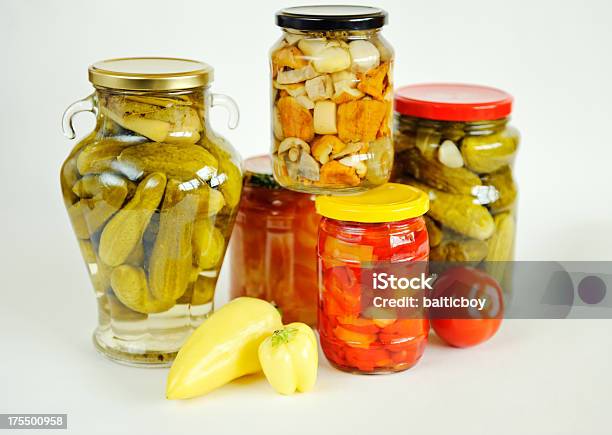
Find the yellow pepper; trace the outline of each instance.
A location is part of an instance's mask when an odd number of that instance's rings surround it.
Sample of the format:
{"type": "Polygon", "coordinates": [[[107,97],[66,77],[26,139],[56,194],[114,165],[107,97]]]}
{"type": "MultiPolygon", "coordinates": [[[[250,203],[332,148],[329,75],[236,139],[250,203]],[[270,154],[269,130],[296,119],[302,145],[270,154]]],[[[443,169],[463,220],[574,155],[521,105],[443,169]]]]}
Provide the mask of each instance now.
{"type": "Polygon", "coordinates": [[[296,391],[305,392],[312,389],[316,381],[318,362],[318,350],[316,338],[311,328],[303,323],[292,323],[276,331],[262,342],[259,348],[259,359],[265,375],[272,387],[279,393],[288,395],[296,391]]]}
{"type": "Polygon", "coordinates": [[[185,399],[205,394],[239,377],[261,371],[258,355],[259,345],[276,330],[282,328],[281,316],[272,304],[256,298],[242,297],[233,300],[214,313],[193,333],[179,352],[170,370],[167,382],[166,397],[170,399],[185,399]]]}

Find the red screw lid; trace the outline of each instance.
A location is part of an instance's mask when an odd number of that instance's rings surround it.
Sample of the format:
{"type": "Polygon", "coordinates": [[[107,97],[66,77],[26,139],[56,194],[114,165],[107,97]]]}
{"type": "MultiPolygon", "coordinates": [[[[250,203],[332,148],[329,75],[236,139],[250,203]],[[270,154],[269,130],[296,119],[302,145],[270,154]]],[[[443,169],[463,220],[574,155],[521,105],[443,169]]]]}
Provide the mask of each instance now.
{"type": "Polygon", "coordinates": [[[475,121],[500,119],[508,116],[512,110],[513,96],[499,89],[491,87],[467,84],[451,83],[427,83],[406,86],[397,90],[395,94],[395,111],[403,115],[445,121],[475,121]]]}

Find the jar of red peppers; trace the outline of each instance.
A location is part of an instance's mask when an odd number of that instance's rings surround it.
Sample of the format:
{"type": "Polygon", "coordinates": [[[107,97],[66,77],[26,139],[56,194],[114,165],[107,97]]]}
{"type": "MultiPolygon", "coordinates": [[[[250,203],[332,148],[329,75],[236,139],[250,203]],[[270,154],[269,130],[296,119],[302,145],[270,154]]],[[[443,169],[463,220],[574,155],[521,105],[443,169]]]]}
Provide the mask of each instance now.
{"type": "Polygon", "coordinates": [[[248,159],[245,164],[246,172],[242,198],[231,241],[231,297],[249,296],[267,300],[277,305],[281,312],[284,323],[301,322],[314,326],[316,322],[317,303],[316,247],[318,226],[320,217],[316,214],[313,195],[291,191],[283,188],[274,180],[270,156],[259,156],[248,159]]]}
{"type": "Polygon", "coordinates": [[[380,373],[401,371],[411,367],[420,359],[428,339],[429,323],[425,315],[410,318],[403,318],[386,315],[382,318],[376,318],[367,312],[362,301],[363,291],[367,286],[365,269],[377,264],[389,267],[427,262],[429,253],[428,236],[423,216],[428,211],[429,199],[425,193],[413,187],[393,183],[389,183],[355,196],[321,196],[316,199],[317,212],[323,216],[319,228],[318,246],[319,298],[318,327],[322,349],[330,363],[341,370],[358,373],[380,373]]]}

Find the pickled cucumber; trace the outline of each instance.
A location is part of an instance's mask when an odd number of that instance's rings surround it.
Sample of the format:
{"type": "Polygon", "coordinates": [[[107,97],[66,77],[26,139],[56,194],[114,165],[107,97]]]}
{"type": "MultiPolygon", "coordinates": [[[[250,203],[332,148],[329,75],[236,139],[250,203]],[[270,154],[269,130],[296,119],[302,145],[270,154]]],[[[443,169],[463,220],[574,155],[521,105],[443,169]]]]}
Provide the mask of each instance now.
{"type": "Polygon", "coordinates": [[[429,159],[423,156],[418,148],[411,148],[402,153],[401,156],[403,166],[407,172],[417,179],[435,188],[446,192],[467,195],[471,195],[474,187],[482,185],[480,178],[476,174],[465,168],[450,168],[441,163],[436,159],[429,159]]]}
{"type": "MultiPolygon", "coordinates": [[[[237,206],[240,200],[240,196],[242,191],[242,174],[240,169],[231,160],[225,160],[220,162],[219,167],[219,173],[217,177],[218,185],[219,190],[222,192],[226,203],[231,209],[237,206]]],[[[212,187],[216,187],[215,183],[211,183],[212,187]]]]}
{"type": "Polygon", "coordinates": [[[105,100],[101,108],[102,113],[121,126],[144,136],[156,142],[179,143],[196,143],[200,138],[200,133],[203,127],[198,112],[187,105],[181,104],[167,104],[163,106],[134,100],[134,98],[129,99],[118,96],[111,96],[105,100]]]}
{"type": "Polygon", "coordinates": [[[204,184],[194,191],[199,195],[198,210],[197,215],[199,219],[202,218],[206,218],[215,215],[221,211],[225,205],[225,197],[220,191],[209,187],[207,184],[204,184]]]}
{"type": "Polygon", "coordinates": [[[194,223],[198,205],[198,195],[181,191],[179,182],[175,180],[170,180],[167,186],[161,212],[159,229],[151,255],[149,263],[149,286],[151,293],[157,300],[174,301],[180,297],[186,290],[192,270],[192,247],[191,243],[193,235],[194,223]]]}
{"type": "Polygon", "coordinates": [[[99,250],[99,256],[105,263],[111,266],[118,266],[123,263],[141,240],[144,232],[163,195],[166,184],[166,176],[161,173],[153,173],[141,181],[133,197],[126,206],[113,217],[105,227],[101,236],[99,250]]]}
{"type": "Polygon", "coordinates": [[[425,158],[431,160],[435,159],[436,150],[439,146],[441,142],[441,134],[437,132],[434,128],[419,128],[416,133],[415,145],[421,153],[425,158]]]}
{"type": "Polygon", "coordinates": [[[131,144],[123,141],[108,139],[103,139],[94,142],[84,147],[77,157],[77,167],[80,174],[84,175],[92,173],[101,173],[107,171],[115,171],[116,167],[115,163],[118,155],[131,144]]]}
{"type": "Polygon", "coordinates": [[[485,175],[482,180],[485,185],[494,186],[498,193],[498,199],[489,205],[490,210],[494,213],[505,211],[512,208],[515,202],[517,195],[517,190],[512,176],[512,172],[509,166],[505,166],[500,169],[490,174],[485,175]]]}
{"type": "Polygon", "coordinates": [[[207,270],[216,266],[219,262],[223,254],[225,247],[225,240],[223,235],[219,229],[215,228],[212,222],[208,220],[198,220],[195,225],[193,239],[193,262],[197,265],[200,270],[207,270]]]}
{"type": "Polygon", "coordinates": [[[515,230],[515,223],[511,213],[502,213],[495,216],[494,219],[496,229],[494,234],[489,242],[488,252],[486,257],[487,261],[508,261],[512,260],[512,256],[515,230]]]}
{"type": "Polygon", "coordinates": [[[473,197],[465,195],[460,195],[447,193],[440,191],[419,183],[411,183],[422,190],[429,193],[430,199],[430,206],[429,215],[437,221],[453,230],[457,232],[478,240],[485,240],[492,236],[495,230],[495,224],[493,218],[487,209],[483,206],[475,203],[473,197]]]}
{"type": "Polygon", "coordinates": [[[444,241],[438,246],[431,249],[429,259],[432,261],[459,262],[481,262],[487,255],[488,246],[486,241],[471,239],[463,239],[461,240],[454,240],[444,241]]]}
{"type": "Polygon", "coordinates": [[[114,292],[117,297],[124,305],[133,310],[140,313],[156,313],[165,311],[171,308],[175,303],[175,299],[165,299],[159,300],[154,298],[151,294],[148,287],[146,275],[142,268],[129,265],[122,265],[113,269],[111,276],[111,285],[114,292]]]}
{"type": "Polygon", "coordinates": [[[461,149],[464,160],[468,168],[478,173],[491,173],[509,164],[513,161],[517,147],[517,138],[505,131],[497,134],[482,136],[470,136],[463,139],[461,149]]]}
{"type": "Polygon", "coordinates": [[[214,156],[200,145],[184,144],[173,144],[150,142],[125,148],[118,157],[119,162],[130,167],[138,173],[145,173],[160,172],[165,173],[168,177],[184,181],[191,180],[196,176],[201,179],[208,180],[218,171],[218,161],[214,156]]]}
{"type": "Polygon", "coordinates": [[[185,293],[176,302],[179,304],[203,305],[212,302],[213,298],[217,279],[215,278],[198,275],[195,280],[185,293]]]}
{"type": "Polygon", "coordinates": [[[430,247],[436,247],[441,243],[443,236],[442,230],[441,230],[436,222],[428,216],[426,214],[424,217],[428,234],[429,242],[430,247]]]}
{"type": "MultiPolygon", "coordinates": [[[[76,234],[79,239],[86,239],[99,230],[121,207],[127,196],[128,190],[126,181],[122,177],[112,174],[105,174],[94,177],[96,181],[90,183],[88,195],[77,202],[68,208],[68,212],[76,234]]],[[[79,180],[75,185],[81,182],[79,180]]]]}

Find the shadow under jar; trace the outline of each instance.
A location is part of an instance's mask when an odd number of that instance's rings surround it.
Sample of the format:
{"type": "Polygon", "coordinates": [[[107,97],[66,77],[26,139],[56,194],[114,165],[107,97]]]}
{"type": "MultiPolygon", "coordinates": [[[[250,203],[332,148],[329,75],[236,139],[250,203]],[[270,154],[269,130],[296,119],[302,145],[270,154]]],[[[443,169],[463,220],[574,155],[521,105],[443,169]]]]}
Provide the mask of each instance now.
{"type": "MultiPolygon", "coordinates": [[[[362,374],[387,373],[402,371],[414,366],[422,356],[428,339],[430,323],[422,307],[409,311],[390,306],[382,307],[375,302],[378,290],[374,291],[372,283],[374,277],[384,274],[407,278],[419,273],[426,273],[429,250],[427,230],[422,215],[428,210],[428,198],[425,193],[412,187],[391,182],[370,191],[352,196],[319,196],[316,200],[316,210],[322,217],[319,228],[318,249],[319,293],[318,329],[322,350],[329,362],[340,370],[362,374]]],[[[396,291],[394,297],[403,292],[396,291]]]]}
{"type": "Polygon", "coordinates": [[[317,234],[320,217],[315,211],[314,195],[287,190],[278,185],[272,175],[270,156],[266,155],[246,159],[245,164],[245,179],[242,198],[231,240],[231,297],[249,296],[264,299],[273,303],[279,308],[284,323],[302,322],[316,327],[317,309],[317,259],[316,254],[317,234]]]}
{"type": "Polygon", "coordinates": [[[511,264],[514,254],[517,189],[513,173],[513,165],[519,143],[519,132],[508,124],[514,98],[498,89],[483,86],[463,84],[434,83],[402,87],[397,91],[395,100],[396,124],[394,181],[407,183],[418,187],[430,194],[430,209],[426,217],[431,248],[430,257],[431,262],[467,262],[473,265],[480,264],[501,283],[505,293],[511,291],[511,264]]]}
{"type": "Polygon", "coordinates": [[[94,333],[94,344],[99,351],[113,360],[134,365],[168,365],[185,340],[213,309],[213,297],[218,275],[233,225],[242,187],[241,158],[224,139],[213,133],[208,123],[208,108],[212,105],[224,105],[231,111],[230,128],[236,127],[238,110],[230,98],[207,91],[214,72],[210,66],[196,61],[161,58],[130,58],[98,62],[89,68],[89,78],[95,88],[94,94],[68,107],[63,120],[64,133],[73,139],[72,118],[77,112],[88,111],[96,115],[96,128],[74,147],[61,169],[61,183],[65,204],[94,288],[98,303],[99,325],[94,333]]]}
{"type": "Polygon", "coordinates": [[[283,35],[272,48],[270,54],[271,78],[272,155],[274,176],[282,186],[292,190],[321,194],[349,194],[365,190],[385,183],[389,178],[393,162],[393,147],[391,130],[393,94],[392,72],[394,57],[393,49],[379,32],[387,20],[386,12],[377,8],[357,6],[310,6],[283,9],[276,14],[276,24],[283,29],[283,35]]]}

